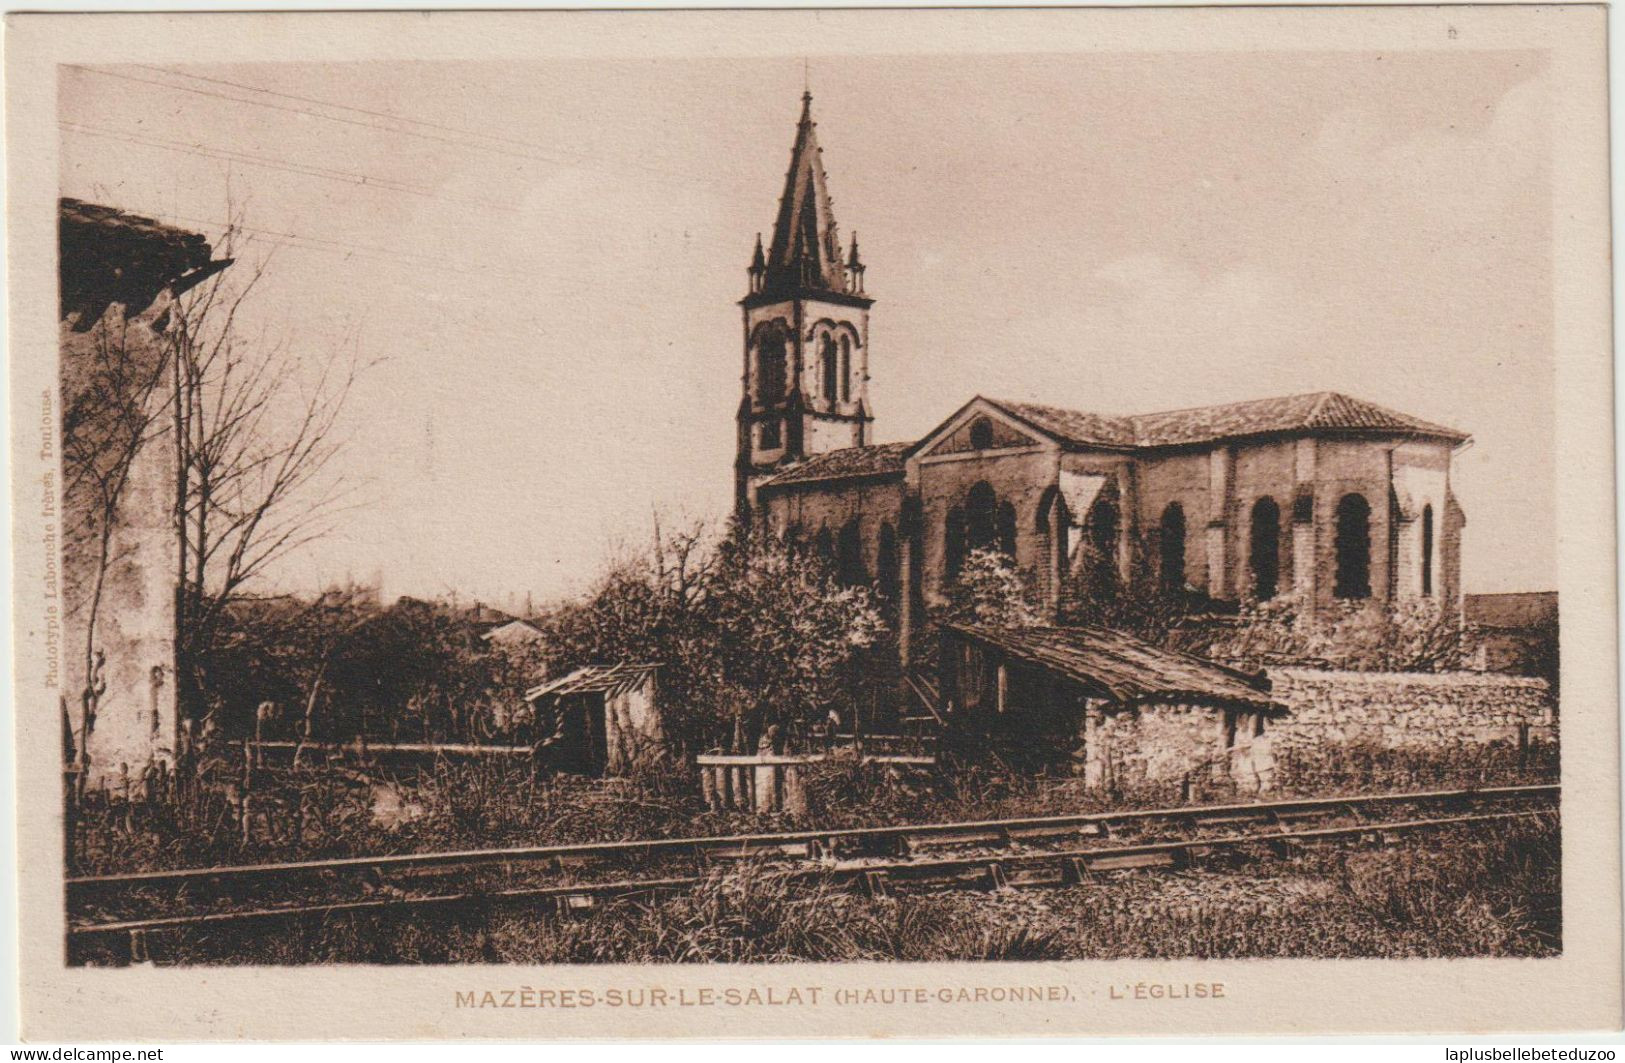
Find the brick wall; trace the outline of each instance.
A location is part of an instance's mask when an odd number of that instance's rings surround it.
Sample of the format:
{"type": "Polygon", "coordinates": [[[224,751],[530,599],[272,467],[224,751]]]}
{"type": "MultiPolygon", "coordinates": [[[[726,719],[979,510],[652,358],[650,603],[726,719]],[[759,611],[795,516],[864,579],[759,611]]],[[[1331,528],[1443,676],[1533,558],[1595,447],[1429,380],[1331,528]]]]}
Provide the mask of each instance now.
{"type": "Polygon", "coordinates": [[[1376,673],[1283,668],[1269,670],[1273,697],[1287,706],[1289,713],[1283,720],[1271,721],[1269,731],[1276,749],[1325,743],[1370,743],[1389,748],[1435,746],[1517,739],[1519,724],[1529,723],[1532,737],[1546,742],[1556,739],[1555,703],[1545,679],[1474,673],[1376,673]]]}

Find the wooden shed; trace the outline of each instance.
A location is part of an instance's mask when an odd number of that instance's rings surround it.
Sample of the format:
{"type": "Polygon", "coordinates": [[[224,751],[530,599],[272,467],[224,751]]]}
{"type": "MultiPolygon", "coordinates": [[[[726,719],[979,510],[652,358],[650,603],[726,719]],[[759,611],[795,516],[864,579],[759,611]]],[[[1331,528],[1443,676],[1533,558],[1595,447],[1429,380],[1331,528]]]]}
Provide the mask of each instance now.
{"type": "Polygon", "coordinates": [[[1093,786],[1158,782],[1205,773],[1216,779],[1228,778],[1247,789],[1268,789],[1273,769],[1267,722],[1287,711],[1268,696],[1269,680],[1261,673],[1242,672],[1193,655],[1166,650],[1120,632],[1084,627],[999,628],[948,624],[943,628],[940,661],[940,710],[950,730],[964,742],[982,742],[1020,760],[1052,765],[1063,762],[1093,786]]]}
{"type": "Polygon", "coordinates": [[[536,711],[538,720],[557,720],[552,741],[546,743],[551,762],[563,769],[596,775],[623,773],[643,757],[659,752],[665,743],[658,698],[660,664],[623,662],[612,666],[587,666],[527,691],[524,699],[536,711]]]}

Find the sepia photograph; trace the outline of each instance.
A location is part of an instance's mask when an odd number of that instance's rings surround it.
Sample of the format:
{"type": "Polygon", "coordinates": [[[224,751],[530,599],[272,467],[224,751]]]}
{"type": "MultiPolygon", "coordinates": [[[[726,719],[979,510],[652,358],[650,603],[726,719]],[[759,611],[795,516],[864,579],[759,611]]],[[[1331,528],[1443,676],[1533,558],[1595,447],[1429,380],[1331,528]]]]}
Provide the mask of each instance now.
{"type": "MultiPolygon", "coordinates": [[[[388,45],[389,16],[356,16],[378,44],[351,56],[299,16],[241,16],[301,37],[307,56],[175,45],[194,17],[150,16],[161,47],[53,52],[29,101],[54,160],[12,212],[54,243],[33,267],[55,313],[56,351],[13,349],[44,385],[14,384],[14,428],[39,460],[16,478],[45,535],[32,651],[42,671],[18,718],[60,762],[31,797],[53,855],[55,964],[135,980],[153,969],[444,968],[437,1005],[469,1022],[521,985],[503,966],[643,971],[636,980],[579,983],[587,1006],[656,1011],[686,999],[660,969],[747,968],[715,993],[719,1006],[825,1005],[818,992],[758,980],[785,965],[957,964],[966,1003],[1040,1008],[1137,992],[1108,975],[1085,991],[1038,964],[1180,960],[1154,995],[1209,1006],[1228,994],[1206,961],[1296,960],[1299,982],[1364,961],[1561,961],[1589,939],[1618,960],[1618,916],[1577,922],[1570,901],[1576,770],[1613,812],[1616,837],[1580,843],[1617,866],[1617,717],[1613,672],[1611,439],[1562,388],[1565,359],[1609,382],[1605,252],[1598,346],[1572,330],[1558,289],[1577,271],[1559,212],[1575,134],[1570,59],[1532,26],[1541,11],[1601,47],[1601,9],[1556,8],[1498,17],[1478,9],[1401,10],[1408,47],[1361,42],[1382,14],[1315,39],[1202,47],[1201,32],[1111,35],[1104,13],[782,12],[660,13],[661,24],[766,29],[774,47],[589,47],[528,57],[475,14],[460,22],[492,55],[430,55],[388,45]],[[1576,591],[1566,490],[1597,493],[1600,563],[1576,591]],[[911,23],[962,30],[952,50],[884,33],[911,23]],[[1565,419],[1602,458],[1577,464],[1565,419]]],[[[582,41],[637,40],[637,17],[605,13],[582,41]]],[[[903,989],[828,986],[829,1003],[893,1004],[903,989]]],[[[531,1009],[573,1005],[530,985],[531,1009]]]]}

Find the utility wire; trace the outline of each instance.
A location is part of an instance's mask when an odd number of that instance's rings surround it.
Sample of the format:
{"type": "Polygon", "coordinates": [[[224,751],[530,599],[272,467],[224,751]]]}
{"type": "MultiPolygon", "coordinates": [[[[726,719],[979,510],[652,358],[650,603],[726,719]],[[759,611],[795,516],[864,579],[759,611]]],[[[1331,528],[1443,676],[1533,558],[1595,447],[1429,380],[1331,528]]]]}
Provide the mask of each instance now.
{"type": "MultiPolygon", "coordinates": [[[[460,139],[370,122],[272,102],[247,98],[79,64],[62,64],[68,68],[88,73],[226,101],[311,117],[351,126],[381,131],[460,148],[470,148],[524,161],[569,165],[602,162],[602,158],[580,153],[561,153],[526,145],[527,152],[517,152],[467,138],[501,139],[459,129],[460,139]]],[[[611,165],[641,170],[650,174],[704,184],[731,192],[730,186],[695,175],[671,172],[624,160],[613,160],[611,165]]],[[[388,119],[403,124],[419,124],[431,128],[454,128],[392,115],[388,119]]],[[[384,112],[368,112],[306,97],[296,97],[325,107],[350,109],[378,116],[384,112]]],[[[241,89],[275,95],[287,95],[216,79],[207,80],[241,89]]],[[[165,72],[185,77],[198,77],[172,71],[165,72]]]]}
{"type": "Polygon", "coordinates": [[[58,126],[70,132],[173,151],[194,156],[244,164],[276,171],[323,178],[357,186],[404,193],[454,203],[479,206],[508,213],[519,213],[511,205],[491,200],[445,196],[428,187],[412,185],[398,180],[287,160],[274,159],[201,144],[189,144],[117,130],[109,130],[70,121],[61,121],[58,126]]]}

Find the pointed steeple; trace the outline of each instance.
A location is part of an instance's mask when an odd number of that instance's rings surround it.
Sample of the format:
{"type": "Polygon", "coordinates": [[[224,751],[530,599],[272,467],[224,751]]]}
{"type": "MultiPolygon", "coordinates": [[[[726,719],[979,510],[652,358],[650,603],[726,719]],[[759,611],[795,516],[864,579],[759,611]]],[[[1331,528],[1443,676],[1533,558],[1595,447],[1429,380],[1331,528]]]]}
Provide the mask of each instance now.
{"type": "Polygon", "coordinates": [[[767,258],[766,287],[772,290],[802,288],[847,293],[850,289],[815,130],[810,111],[811,93],[806,91],[785,186],[767,258]]]}

